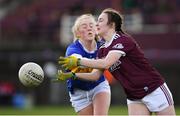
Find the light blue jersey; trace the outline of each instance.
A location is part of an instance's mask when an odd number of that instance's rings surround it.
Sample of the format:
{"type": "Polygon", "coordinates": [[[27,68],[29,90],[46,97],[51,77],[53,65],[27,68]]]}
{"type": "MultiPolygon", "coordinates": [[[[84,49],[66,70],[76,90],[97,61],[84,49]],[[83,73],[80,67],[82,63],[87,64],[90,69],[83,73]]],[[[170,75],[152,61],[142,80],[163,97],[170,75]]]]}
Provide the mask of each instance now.
{"type": "MultiPolygon", "coordinates": [[[[101,45],[101,43],[99,42],[97,42],[97,50],[91,52],[87,52],[80,42],[81,41],[77,40],[76,41],[69,45],[66,51],[66,56],[69,56],[73,54],[77,54],[81,55],[81,56],[86,58],[95,59],[97,54],[97,51],[101,45]]],[[[94,81],[78,80],[79,79],[73,80],[71,79],[67,80],[68,88],[68,89],[73,95],[74,89],[75,88],[83,90],[90,90],[96,87],[97,85],[105,80],[105,78],[103,75],[98,79],[100,80],[94,81]]]]}

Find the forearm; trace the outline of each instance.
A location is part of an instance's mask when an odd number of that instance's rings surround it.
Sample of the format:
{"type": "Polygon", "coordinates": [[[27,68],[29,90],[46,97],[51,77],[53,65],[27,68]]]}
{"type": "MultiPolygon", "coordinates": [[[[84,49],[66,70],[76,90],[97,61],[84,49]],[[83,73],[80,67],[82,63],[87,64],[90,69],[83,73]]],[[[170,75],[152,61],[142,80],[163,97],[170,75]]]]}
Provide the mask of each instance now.
{"type": "Polygon", "coordinates": [[[101,59],[91,59],[81,58],[83,59],[79,60],[79,64],[82,66],[85,66],[93,68],[102,69],[107,69],[119,60],[119,59],[122,55],[121,53],[112,51],[110,52],[109,52],[107,56],[105,58],[101,59]]]}
{"type": "Polygon", "coordinates": [[[76,77],[79,79],[85,80],[94,81],[98,80],[103,73],[102,71],[95,69],[90,73],[75,73],[76,77]]]}
{"type": "Polygon", "coordinates": [[[100,59],[94,60],[96,59],[90,59],[82,58],[79,63],[80,63],[81,66],[84,66],[93,68],[102,69],[106,69],[107,67],[107,63],[105,59],[100,59]]]}

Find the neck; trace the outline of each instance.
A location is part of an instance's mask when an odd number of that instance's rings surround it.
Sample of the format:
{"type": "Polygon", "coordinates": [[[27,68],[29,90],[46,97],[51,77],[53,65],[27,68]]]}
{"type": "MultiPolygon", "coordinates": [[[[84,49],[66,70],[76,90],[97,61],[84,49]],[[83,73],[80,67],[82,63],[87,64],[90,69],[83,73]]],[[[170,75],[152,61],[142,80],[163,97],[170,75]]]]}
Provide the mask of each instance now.
{"type": "Polygon", "coordinates": [[[108,41],[107,42],[111,40],[113,35],[114,35],[115,31],[116,30],[109,30],[108,32],[103,35],[103,38],[106,40],[104,41],[108,41]]]}
{"type": "Polygon", "coordinates": [[[95,40],[91,40],[87,41],[80,40],[80,41],[83,45],[88,51],[92,51],[96,49],[96,41],[95,40]]]}

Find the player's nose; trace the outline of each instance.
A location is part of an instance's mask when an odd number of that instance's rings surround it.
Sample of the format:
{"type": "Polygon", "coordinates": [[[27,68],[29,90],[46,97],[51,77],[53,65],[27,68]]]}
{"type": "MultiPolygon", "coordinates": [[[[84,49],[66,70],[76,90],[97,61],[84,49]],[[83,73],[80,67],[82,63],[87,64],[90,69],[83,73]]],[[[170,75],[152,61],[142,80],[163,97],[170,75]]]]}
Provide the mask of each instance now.
{"type": "Polygon", "coordinates": [[[100,26],[99,25],[98,21],[96,24],[96,27],[100,26]]]}
{"type": "Polygon", "coordinates": [[[88,26],[87,30],[90,31],[92,31],[93,27],[92,26],[88,26]]]}

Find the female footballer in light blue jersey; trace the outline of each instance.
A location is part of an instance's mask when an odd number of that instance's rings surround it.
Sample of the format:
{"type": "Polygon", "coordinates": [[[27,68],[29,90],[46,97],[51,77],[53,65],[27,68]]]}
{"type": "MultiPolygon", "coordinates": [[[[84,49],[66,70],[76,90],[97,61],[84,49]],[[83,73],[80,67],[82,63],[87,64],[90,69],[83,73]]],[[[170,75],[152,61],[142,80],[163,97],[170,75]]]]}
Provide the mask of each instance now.
{"type": "MultiPolygon", "coordinates": [[[[91,81],[76,79],[77,80],[68,79],[67,82],[70,98],[71,103],[75,110],[79,115],[108,115],[108,113],[110,102],[110,96],[111,92],[110,91],[110,87],[107,81],[103,75],[101,75],[101,77],[96,81],[91,81]]],[[[95,39],[96,31],[96,23],[94,17],[90,14],[84,14],[77,18],[72,29],[74,36],[74,42],[68,46],[66,52],[66,56],[75,56],[81,58],[86,58],[95,59],[97,54],[97,51],[100,46],[101,43],[99,42],[95,39]]],[[[91,68],[81,67],[74,67],[70,69],[70,70],[74,72],[91,72],[92,70],[91,68]]]]}

